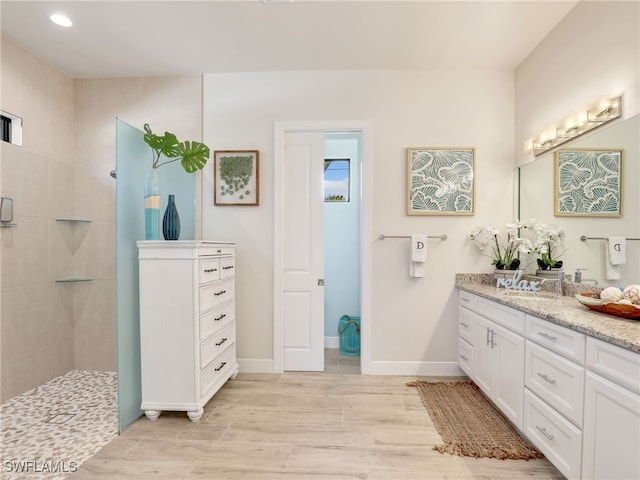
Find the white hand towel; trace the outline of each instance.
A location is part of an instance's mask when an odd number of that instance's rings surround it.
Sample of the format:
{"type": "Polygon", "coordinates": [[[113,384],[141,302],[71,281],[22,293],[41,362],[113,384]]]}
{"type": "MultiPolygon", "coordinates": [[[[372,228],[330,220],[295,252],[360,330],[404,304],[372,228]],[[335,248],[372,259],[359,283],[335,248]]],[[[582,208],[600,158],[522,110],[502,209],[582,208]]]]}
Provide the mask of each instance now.
{"type": "Polygon", "coordinates": [[[411,242],[411,249],[409,271],[409,275],[412,277],[419,278],[424,277],[425,265],[427,254],[427,235],[421,234],[415,234],[410,236],[411,242]]]}
{"type": "Polygon", "coordinates": [[[611,265],[620,265],[626,263],[626,238],[624,237],[613,236],[607,238],[608,250],[608,255],[609,261],[611,265]]]}

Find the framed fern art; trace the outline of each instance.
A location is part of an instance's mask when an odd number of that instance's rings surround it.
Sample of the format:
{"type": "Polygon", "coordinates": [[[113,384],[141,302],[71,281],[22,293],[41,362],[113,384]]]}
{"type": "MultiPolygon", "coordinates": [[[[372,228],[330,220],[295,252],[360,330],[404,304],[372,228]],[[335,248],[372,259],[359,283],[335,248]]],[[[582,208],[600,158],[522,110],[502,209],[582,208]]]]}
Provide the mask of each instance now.
{"type": "Polygon", "coordinates": [[[410,147],[407,151],[407,215],[475,215],[475,147],[426,147],[422,148],[410,147]]]}
{"type": "Polygon", "coordinates": [[[610,149],[582,148],[561,150],[555,152],[555,194],[554,203],[556,216],[622,217],[623,149],[610,149]]]}
{"type": "Polygon", "coordinates": [[[214,204],[221,206],[259,206],[259,150],[226,150],[224,151],[214,151],[214,204]]]}

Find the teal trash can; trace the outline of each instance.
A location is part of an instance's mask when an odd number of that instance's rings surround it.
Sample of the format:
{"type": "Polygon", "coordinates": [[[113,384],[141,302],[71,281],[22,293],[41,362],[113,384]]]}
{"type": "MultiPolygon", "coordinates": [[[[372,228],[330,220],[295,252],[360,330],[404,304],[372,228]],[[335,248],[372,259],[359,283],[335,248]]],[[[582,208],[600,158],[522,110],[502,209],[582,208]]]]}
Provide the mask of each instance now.
{"type": "Polygon", "coordinates": [[[344,315],[340,318],[339,325],[339,350],[342,355],[351,356],[360,356],[360,317],[344,315]]]}

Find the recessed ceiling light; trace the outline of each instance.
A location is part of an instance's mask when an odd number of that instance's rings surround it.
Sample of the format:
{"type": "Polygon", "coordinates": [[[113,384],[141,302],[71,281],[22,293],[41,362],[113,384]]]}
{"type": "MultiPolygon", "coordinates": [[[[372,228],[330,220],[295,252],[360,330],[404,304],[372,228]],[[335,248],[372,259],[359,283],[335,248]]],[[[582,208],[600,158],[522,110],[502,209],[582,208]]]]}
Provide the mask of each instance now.
{"type": "Polygon", "coordinates": [[[64,15],[60,14],[53,14],[51,15],[50,16],[50,20],[54,23],[60,26],[65,27],[71,27],[72,23],[70,19],[64,15]]]}

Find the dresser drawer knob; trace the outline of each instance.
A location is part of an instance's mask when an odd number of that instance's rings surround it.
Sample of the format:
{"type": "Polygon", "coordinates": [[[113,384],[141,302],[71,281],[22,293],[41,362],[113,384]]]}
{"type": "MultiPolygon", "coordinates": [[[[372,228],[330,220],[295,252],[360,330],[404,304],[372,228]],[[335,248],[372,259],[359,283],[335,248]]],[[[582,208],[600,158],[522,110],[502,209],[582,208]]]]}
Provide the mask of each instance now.
{"type": "Polygon", "coordinates": [[[539,427],[541,426],[536,425],[536,429],[541,433],[548,439],[553,441],[554,435],[548,433],[544,427],[539,427]]]}
{"type": "Polygon", "coordinates": [[[220,346],[225,343],[228,339],[226,338],[222,338],[221,341],[215,344],[216,346],[220,346]]]}
{"type": "Polygon", "coordinates": [[[204,272],[207,273],[216,272],[217,270],[217,268],[212,268],[214,269],[205,269],[204,272]]]}
{"type": "Polygon", "coordinates": [[[220,371],[226,364],[226,362],[222,362],[219,367],[214,369],[216,371],[220,371]]]}
{"type": "Polygon", "coordinates": [[[234,267],[232,264],[231,266],[227,266],[223,267],[223,270],[227,270],[235,268],[234,267]]]}
{"type": "Polygon", "coordinates": [[[551,384],[555,384],[557,380],[550,378],[547,374],[543,374],[538,372],[537,375],[546,381],[551,384]]]}
{"type": "Polygon", "coordinates": [[[222,290],[218,292],[215,292],[214,295],[217,296],[222,295],[226,293],[226,290],[222,290]]]}
{"type": "Polygon", "coordinates": [[[226,314],[222,314],[219,316],[214,318],[214,321],[219,321],[226,317],[226,314]]]}

